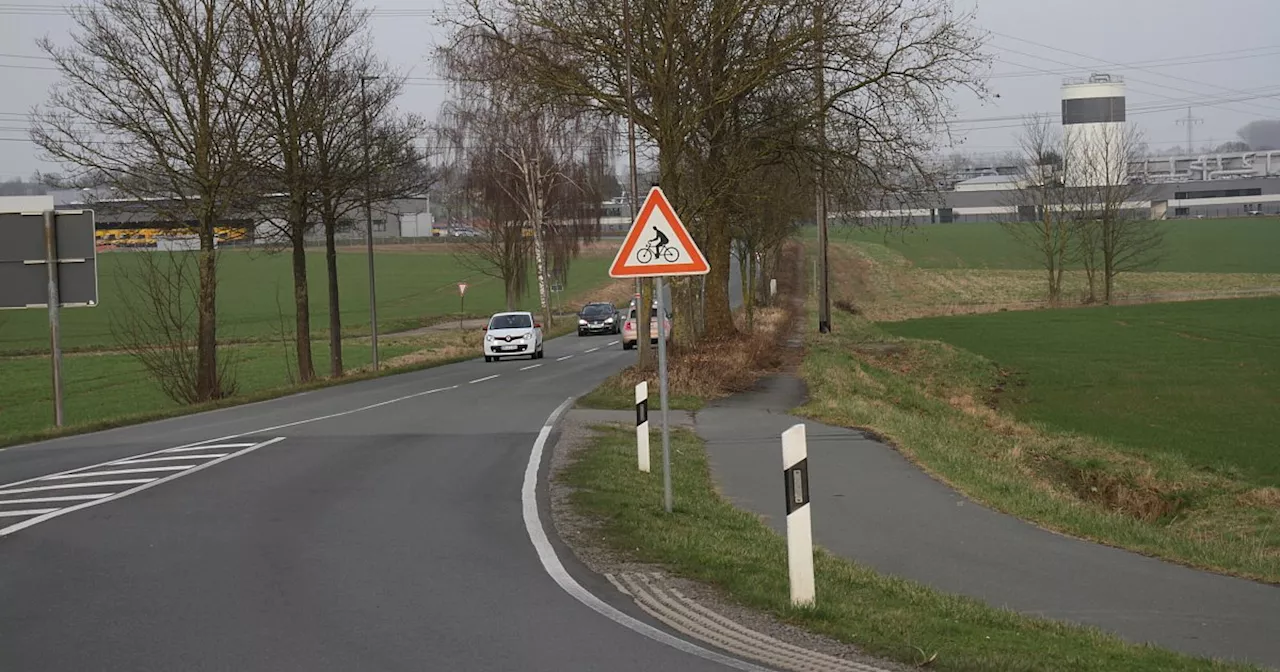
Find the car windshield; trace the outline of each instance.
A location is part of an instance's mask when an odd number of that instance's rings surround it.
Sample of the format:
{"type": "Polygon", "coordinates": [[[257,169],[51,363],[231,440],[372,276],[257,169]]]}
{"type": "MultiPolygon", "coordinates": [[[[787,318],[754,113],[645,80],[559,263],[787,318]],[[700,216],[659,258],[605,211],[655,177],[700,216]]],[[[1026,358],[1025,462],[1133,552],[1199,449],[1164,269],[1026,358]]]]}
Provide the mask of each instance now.
{"type": "Polygon", "coordinates": [[[612,306],[607,304],[591,304],[584,307],[582,311],[582,315],[587,317],[602,316],[606,315],[612,312],[612,306]]]}
{"type": "Polygon", "coordinates": [[[529,315],[519,314],[507,314],[505,315],[496,315],[492,317],[489,326],[490,330],[530,328],[533,325],[529,315]]]}

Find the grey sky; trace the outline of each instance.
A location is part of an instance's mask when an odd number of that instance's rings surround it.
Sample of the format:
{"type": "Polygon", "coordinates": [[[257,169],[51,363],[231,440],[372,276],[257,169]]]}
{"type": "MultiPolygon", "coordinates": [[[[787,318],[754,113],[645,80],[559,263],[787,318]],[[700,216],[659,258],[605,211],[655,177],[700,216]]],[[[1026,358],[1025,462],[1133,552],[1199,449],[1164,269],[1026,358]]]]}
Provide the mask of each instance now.
{"type": "MultiPolygon", "coordinates": [[[[1256,118],[1280,118],[1280,43],[1267,28],[1280,24],[1280,3],[1275,0],[1219,0],[1213,3],[1148,0],[957,0],[958,8],[977,6],[979,26],[991,32],[990,52],[996,57],[989,88],[1000,97],[981,103],[968,94],[957,94],[957,137],[963,138],[962,152],[997,153],[1013,150],[1020,116],[1036,112],[1057,113],[1061,77],[1099,71],[1123,74],[1128,82],[1129,119],[1141,127],[1154,150],[1185,144],[1185,127],[1176,124],[1190,102],[1195,116],[1205,120],[1195,127],[1196,144],[1234,140],[1236,128],[1256,118]]],[[[0,0],[0,121],[0,179],[29,175],[34,169],[56,169],[38,161],[33,147],[25,141],[26,111],[42,101],[55,76],[33,42],[39,36],[65,37],[71,23],[57,12],[67,0],[0,0]]],[[[372,27],[378,52],[411,78],[400,106],[432,117],[446,93],[428,59],[433,45],[444,34],[435,24],[444,2],[398,0],[374,4],[372,27]]]]}

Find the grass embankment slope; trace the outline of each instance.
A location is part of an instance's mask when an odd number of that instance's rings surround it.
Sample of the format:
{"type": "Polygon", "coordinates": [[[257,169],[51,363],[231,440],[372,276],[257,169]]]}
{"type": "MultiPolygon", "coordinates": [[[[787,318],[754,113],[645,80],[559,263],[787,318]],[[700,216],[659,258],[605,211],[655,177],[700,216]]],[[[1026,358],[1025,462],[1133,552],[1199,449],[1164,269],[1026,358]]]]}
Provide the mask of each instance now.
{"type": "MultiPolygon", "coordinates": [[[[388,331],[457,318],[459,308],[456,281],[468,281],[466,313],[484,316],[505,306],[500,282],[469,269],[445,245],[377,251],[380,354],[384,372],[420,368],[477,356],[481,332],[444,330],[408,336],[385,335],[388,331]]],[[[117,351],[111,332],[111,312],[122,310],[120,275],[139,263],[139,255],[155,252],[115,252],[100,255],[102,304],[98,307],[63,310],[64,342],[70,348],[63,365],[67,432],[82,431],[199,410],[215,406],[184,407],[166,397],[137,361],[117,351]]],[[[219,355],[234,361],[237,395],[216,405],[230,405],[297,391],[293,341],[292,275],[288,256],[240,250],[224,252],[220,260],[219,301],[219,337],[225,341],[219,355]]],[[[39,311],[13,311],[0,314],[0,376],[6,383],[0,391],[0,446],[47,435],[52,419],[46,315],[39,311]]],[[[355,377],[368,376],[371,352],[368,330],[368,294],[365,255],[348,250],[339,255],[344,327],[344,365],[355,377]]],[[[567,306],[599,296],[622,301],[630,291],[607,278],[605,255],[593,251],[573,263],[563,298],[567,306]]],[[[325,294],[323,255],[311,254],[309,261],[313,334],[313,356],[318,376],[328,374],[327,298],[325,294]]],[[[570,322],[562,320],[548,336],[573,330],[570,322]]],[[[533,306],[537,299],[531,296],[524,302],[533,306]]]]}
{"type": "Polygon", "coordinates": [[[1280,583],[1280,490],[1275,487],[1277,457],[1273,451],[1280,383],[1280,355],[1275,351],[1279,300],[1265,299],[1037,311],[878,324],[866,318],[895,319],[927,311],[918,294],[886,292],[895,276],[858,246],[835,245],[833,255],[850,263],[833,264],[833,295],[839,305],[867,310],[835,312],[835,333],[811,336],[803,370],[812,397],[802,412],[827,423],[873,429],[930,472],[968,495],[1004,511],[1066,533],[1200,567],[1280,583]]]}

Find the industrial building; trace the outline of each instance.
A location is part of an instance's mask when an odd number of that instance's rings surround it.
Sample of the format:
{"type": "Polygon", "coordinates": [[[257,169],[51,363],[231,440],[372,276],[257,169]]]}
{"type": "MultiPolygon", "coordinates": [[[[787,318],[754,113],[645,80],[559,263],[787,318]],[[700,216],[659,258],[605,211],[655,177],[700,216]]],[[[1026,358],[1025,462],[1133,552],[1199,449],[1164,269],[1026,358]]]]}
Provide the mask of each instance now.
{"type": "MultiPolygon", "coordinates": [[[[1127,205],[1158,219],[1280,215],[1280,151],[1241,152],[1134,158],[1126,145],[1126,98],[1123,78],[1098,73],[1087,78],[1063,80],[1061,106],[1063,173],[1061,177],[1065,186],[1082,188],[1107,184],[1139,183],[1141,199],[1127,205]]],[[[861,217],[921,223],[975,222],[1020,218],[1018,189],[1028,177],[1017,166],[989,166],[959,175],[953,186],[897,208],[865,211],[861,217]]]]}

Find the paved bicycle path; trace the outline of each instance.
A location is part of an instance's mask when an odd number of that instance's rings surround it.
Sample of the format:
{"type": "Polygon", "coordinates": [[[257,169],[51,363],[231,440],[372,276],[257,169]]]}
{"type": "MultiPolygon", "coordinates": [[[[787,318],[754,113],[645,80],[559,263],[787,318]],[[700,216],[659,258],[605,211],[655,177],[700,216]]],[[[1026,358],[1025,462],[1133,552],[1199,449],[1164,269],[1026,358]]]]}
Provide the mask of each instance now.
{"type": "Polygon", "coordinates": [[[780,432],[801,421],[807,426],[815,542],[885,573],[912,579],[944,591],[970,596],[1024,613],[1097,626],[1133,642],[1144,642],[1191,654],[1239,660],[1280,668],[1280,587],[1200,571],[1046,531],[973,502],[925,474],[892,449],[860,432],[805,420],[785,414],[804,400],[804,384],[789,375],[766,379],[756,391],[713,403],[697,414],[697,432],[706,440],[713,476],[724,494],[737,506],[764,516],[772,527],[785,534],[785,514],[781,483],[780,432]]]}

